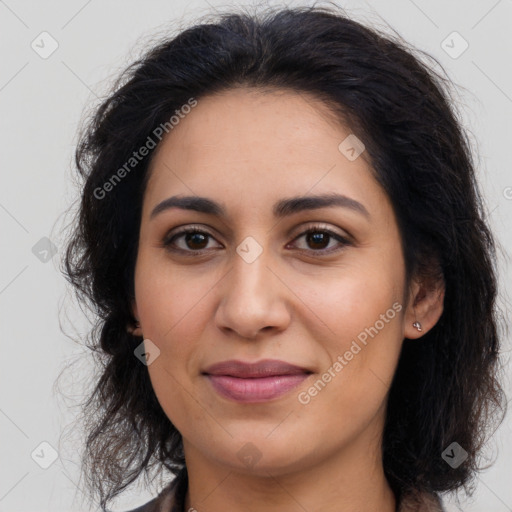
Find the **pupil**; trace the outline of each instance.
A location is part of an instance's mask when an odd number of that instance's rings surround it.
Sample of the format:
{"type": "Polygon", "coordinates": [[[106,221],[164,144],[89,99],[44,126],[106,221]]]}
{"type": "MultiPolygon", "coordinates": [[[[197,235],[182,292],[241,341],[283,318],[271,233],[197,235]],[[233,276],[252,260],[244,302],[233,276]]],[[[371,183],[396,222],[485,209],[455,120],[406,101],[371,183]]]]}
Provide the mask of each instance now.
{"type": "MultiPolygon", "coordinates": [[[[192,233],[187,236],[187,245],[192,239],[192,244],[197,243],[201,244],[201,241],[195,240],[194,242],[194,238],[202,238],[203,243],[204,243],[206,236],[205,238],[204,234],[198,233],[192,233]]],[[[193,249],[195,248],[193,247],[192,247],[193,249]]]]}
{"type": "Polygon", "coordinates": [[[309,236],[310,239],[313,239],[313,244],[317,244],[318,242],[321,246],[323,241],[325,246],[325,242],[328,236],[324,233],[310,233],[309,236]]]}

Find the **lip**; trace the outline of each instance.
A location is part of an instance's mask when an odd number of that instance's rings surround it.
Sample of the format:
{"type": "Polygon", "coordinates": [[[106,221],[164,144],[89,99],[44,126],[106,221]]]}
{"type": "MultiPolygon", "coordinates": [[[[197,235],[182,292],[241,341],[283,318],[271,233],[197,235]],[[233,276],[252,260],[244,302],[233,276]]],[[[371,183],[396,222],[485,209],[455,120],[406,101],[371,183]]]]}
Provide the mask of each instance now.
{"type": "Polygon", "coordinates": [[[263,402],[275,399],[285,394],[296,387],[312,374],[310,370],[279,360],[267,360],[251,363],[235,360],[231,360],[217,363],[208,367],[203,373],[218,393],[224,397],[238,402],[249,403],[263,402]]]}

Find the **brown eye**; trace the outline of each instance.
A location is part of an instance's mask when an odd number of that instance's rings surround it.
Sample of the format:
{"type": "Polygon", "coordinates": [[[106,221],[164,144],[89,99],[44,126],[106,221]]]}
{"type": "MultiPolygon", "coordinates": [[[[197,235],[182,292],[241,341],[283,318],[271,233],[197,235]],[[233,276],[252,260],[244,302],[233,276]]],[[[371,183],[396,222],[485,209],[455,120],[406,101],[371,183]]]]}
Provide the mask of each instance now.
{"type": "Polygon", "coordinates": [[[171,236],[164,239],[163,244],[168,250],[193,253],[204,251],[207,247],[209,239],[213,239],[212,235],[198,228],[188,228],[176,233],[171,236]],[[183,241],[181,247],[177,245],[176,241],[182,239],[183,241]]]}
{"type": "Polygon", "coordinates": [[[312,248],[317,249],[326,249],[326,244],[330,241],[331,235],[324,232],[313,232],[306,235],[306,239],[312,248]]]}
{"type": "Polygon", "coordinates": [[[313,226],[297,237],[296,237],[294,241],[304,238],[306,241],[306,247],[298,248],[302,251],[307,251],[326,254],[338,251],[344,248],[345,246],[350,245],[350,241],[346,238],[322,226],[313,226]],[[332,245],[331,242],[335,242],[332,245]]]}
{"type": "Polygon", "coordinates": [[[184,239],[187,246],[193,250],[201,249],[205,248],[204,244],[208,242],[207,239],[208,235],[203,233],[194,232],[192,233],[186,233],[184,239]]]}

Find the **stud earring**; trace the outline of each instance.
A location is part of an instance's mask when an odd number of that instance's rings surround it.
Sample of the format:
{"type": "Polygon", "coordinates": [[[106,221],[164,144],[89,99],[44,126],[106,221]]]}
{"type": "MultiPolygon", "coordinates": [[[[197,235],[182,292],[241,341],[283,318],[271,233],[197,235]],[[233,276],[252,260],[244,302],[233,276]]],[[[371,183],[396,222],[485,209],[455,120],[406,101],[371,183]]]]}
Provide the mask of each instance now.
{"type": "Polygon", "coordinates": [[[416,321],[412,324],[420,333],[422,331],[422,327],[420,322],[416,321]]]}

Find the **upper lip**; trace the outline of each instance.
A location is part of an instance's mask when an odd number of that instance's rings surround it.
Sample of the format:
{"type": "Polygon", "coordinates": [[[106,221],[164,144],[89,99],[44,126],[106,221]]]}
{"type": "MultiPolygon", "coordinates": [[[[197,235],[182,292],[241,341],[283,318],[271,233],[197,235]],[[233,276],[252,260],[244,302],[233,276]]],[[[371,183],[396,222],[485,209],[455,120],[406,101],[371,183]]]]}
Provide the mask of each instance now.
{"type": "Polygon", "coordinates": [[[237,360],[228,360],[214,364],[208,367],[203,373],[211,375],[221,375],[242,378],[257,378],[286,375],[295,375],[307,373],[312,373],[309,370],[283,361],[268,359],[253,363],[237,360]]]}

